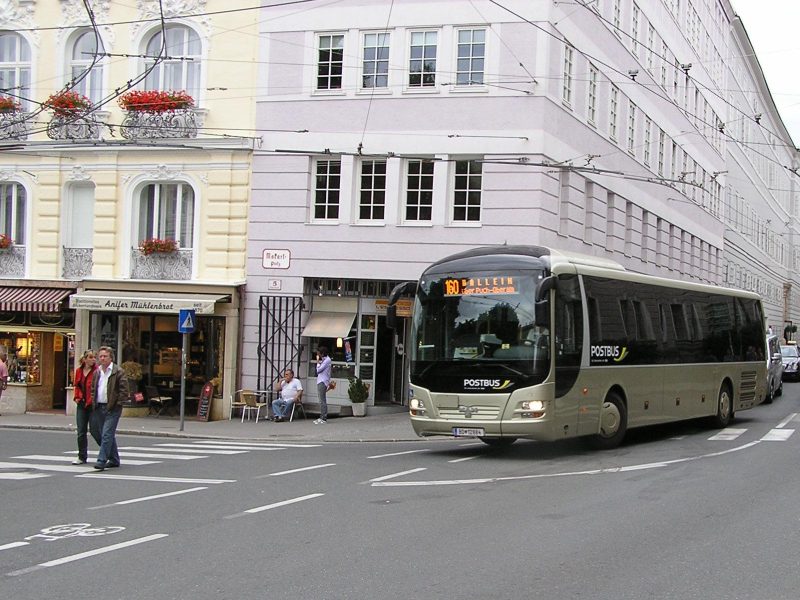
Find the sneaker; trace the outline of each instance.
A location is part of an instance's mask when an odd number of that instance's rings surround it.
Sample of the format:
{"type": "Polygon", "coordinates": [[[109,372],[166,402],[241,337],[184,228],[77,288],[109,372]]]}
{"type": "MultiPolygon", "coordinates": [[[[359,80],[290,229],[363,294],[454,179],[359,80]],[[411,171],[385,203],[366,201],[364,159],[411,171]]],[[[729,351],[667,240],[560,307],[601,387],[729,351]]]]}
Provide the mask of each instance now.
{"type": "Polygon", "coordinates": [[[326,424],[327,422],[327,420],[320,418],[319,418],[312,422],[316,425],[326,424]]]}
{"type": "Polygon", "coordinates": [[[87,463],[87,460],[77,459],[73,461],[72,460],[72,465],[82,465],[87,463]]]}

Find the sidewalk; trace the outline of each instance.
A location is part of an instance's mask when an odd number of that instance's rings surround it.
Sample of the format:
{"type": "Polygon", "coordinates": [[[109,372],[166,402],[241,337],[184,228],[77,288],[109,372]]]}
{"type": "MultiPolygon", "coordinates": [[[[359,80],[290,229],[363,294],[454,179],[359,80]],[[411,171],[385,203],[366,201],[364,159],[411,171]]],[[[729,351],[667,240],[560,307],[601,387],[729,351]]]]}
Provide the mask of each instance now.
{"type": "MultiPolygon", "coordinates": [[[[180,424],[178,418],[164,417],[124,417],[120,420],[117,433],[139,435],[194,438],[213,438],[286,442],[379,442],[416,441],[421,439],[414,434],[406,409],[401,412],[362,417],[347,417],[331,418],[326,425],[314,425],[311,419],[280,423],[262,420],[257,423],[251,420],[243,422],[239,419],[205,422],[185,419],[183,432],[179,431],[180,424]]],[[[23,415],[0,415],[0,428],[75,431],[75,417],[62,414],[42,413],[27,413],[23,415]]]]}

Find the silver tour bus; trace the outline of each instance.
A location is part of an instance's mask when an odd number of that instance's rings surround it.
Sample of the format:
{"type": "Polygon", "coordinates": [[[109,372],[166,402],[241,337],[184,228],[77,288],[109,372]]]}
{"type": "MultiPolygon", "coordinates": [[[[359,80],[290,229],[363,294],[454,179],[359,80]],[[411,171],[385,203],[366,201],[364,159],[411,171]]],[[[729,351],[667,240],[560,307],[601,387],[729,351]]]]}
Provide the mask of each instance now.
{"type": "Polygon", "coordinates": [[[415,290],[410,350],[410,418],[417,435],[475,437],[494,446],[511,445],[517,438],[550,441],[586,435],[598,449],[617,446],[630,428],[704,417],[715,427],[727,427],[736,411],[751,408],[764,401],[766,392],[764,316],[759,295],[743,291],[636,274],[610,260],[534,246],[499,246],[473,249],[442,259],[426,269],[418,281],[397,285],[389,300],[389,323],[393,323],[393,305],[400,296],[415,290]]]}

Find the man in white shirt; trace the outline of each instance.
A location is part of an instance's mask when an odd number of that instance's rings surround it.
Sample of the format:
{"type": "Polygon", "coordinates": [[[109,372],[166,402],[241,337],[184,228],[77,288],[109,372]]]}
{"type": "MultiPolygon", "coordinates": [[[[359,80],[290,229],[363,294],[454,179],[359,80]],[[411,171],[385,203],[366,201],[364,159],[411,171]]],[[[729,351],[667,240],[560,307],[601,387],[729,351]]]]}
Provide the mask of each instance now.
{"type": "Polygon", "coordinates": [[[282,422],[289,418],[291,414],[292,407],[295,402],[300,403],[303,393],[303,389],[299,379],[294,378],[294,373],[292,369],[287,369],[284,374],[284,378],[279,383],[280,397],[272,402],[273,413],[275,422],[282,422]]]}
{"type": "Polygon", "coordinates": [[[99,368],[93,381],[95,405],[92,417],[92,436],[101,440],[100,448],[94,468],[99,471],[120,466],[120,459],[115,436],[117,427],[122,411],[122,402],[129,399],[129,385],[128,380],[121,368],[113,363],[114,354],[113,349],[107,346],[102,346],[99,350],[97,356],[99,368]]]}

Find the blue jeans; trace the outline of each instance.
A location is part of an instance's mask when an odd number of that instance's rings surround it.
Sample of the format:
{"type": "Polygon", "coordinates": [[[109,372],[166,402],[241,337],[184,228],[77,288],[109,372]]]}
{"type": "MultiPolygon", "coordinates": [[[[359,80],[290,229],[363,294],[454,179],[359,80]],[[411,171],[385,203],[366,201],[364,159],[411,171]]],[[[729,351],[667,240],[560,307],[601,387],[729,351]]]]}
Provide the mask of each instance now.
{"type": "Polygon", "coordinates": [[[317,384],[319,403],[320,401],[320,419],[327,420],[327,400],[326,396],[327,390],[327,384],[321,382],[317,384]]]}
{"type": "Polygon", "coordinates": [[[293,403],[293,400],[285,400],[281,398],[272,401],[272,408],[274,417],[288,418],[290,417],[293,403]]]}
{"type": "Polygon", "coordinates": [[[118,465],[120,464],[120,459],[115,436],[117,427],[122,411],[121,405],[117,405],[111,410],[108,409],[106,404],[97,404],[94,409],[92,423],[93,429],[92,434],[95,439],[100,438],[100,448],[97,459],[97,465],[104,465],[108,462],[118,465]]]}
{"type": "MultiPolygon", "coordinates": [[[[76,404],[76,424],[77,430],[78,458],[85,462],[88,454],[88,446],[87,431],[92,418],[93,410],[91,406],[87,409],[83,403],[76,404]]],[[[100,445],[101,441],[99,437],[92,426],[92,435],[96,442],[100,445]]]]}

